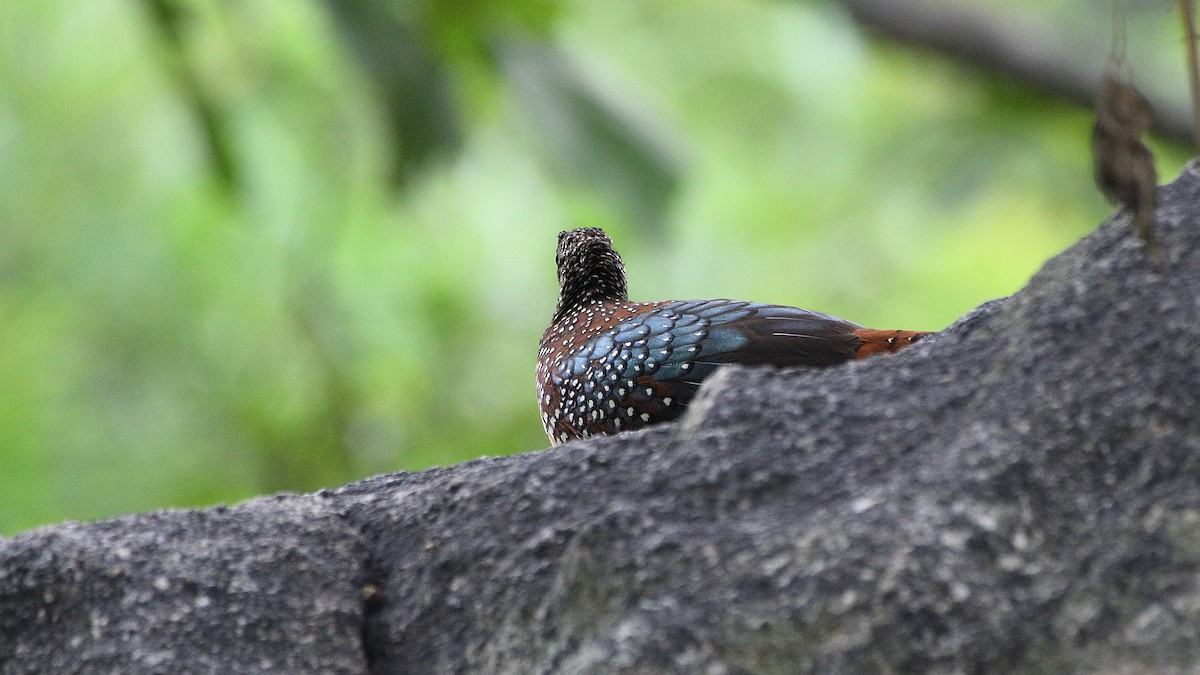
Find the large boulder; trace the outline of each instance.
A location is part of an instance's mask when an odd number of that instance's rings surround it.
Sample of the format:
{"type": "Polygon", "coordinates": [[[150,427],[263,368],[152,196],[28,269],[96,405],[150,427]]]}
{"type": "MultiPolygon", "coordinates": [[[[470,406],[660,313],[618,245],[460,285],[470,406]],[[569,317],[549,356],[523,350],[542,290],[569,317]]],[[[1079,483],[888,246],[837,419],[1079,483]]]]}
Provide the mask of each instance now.
{"type": "Polygon", "coordinates": [[[807,672],[1194,672],[1200,669],[1200,165],[1160,191],[1158,238],[1165,256],[1161,270],[1152,265],[1123,211],[1045,266],[1020,293],[979,308],[947,330],[899,354],[822,370],[725,369],[709,382],[680,423],[535,453],[371,479],[320,494],[260,499],[231,508],[166,512],[44,528],[0,542],[0,661],[3,672],[807,672]]]}

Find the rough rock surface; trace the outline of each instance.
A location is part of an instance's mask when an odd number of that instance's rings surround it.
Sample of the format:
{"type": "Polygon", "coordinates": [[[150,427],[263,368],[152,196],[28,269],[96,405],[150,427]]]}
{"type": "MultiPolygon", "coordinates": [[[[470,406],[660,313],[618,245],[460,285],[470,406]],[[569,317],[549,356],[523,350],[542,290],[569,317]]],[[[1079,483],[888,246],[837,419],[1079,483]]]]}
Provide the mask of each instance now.
{"type": "Polygon", "coordinates": [[[681,423],[521,456],[481,460],[446,469],[379,477],[316,495],[257,500],[229,509],[160,513],[44,528],[0,542],[0,661],[3,672],[688,672],[1197,672],[1200,666],[1200,168],[1195,165],[1161,191],[1159,240],[1166,258],[1161,273],[1151,267],[1123,212],[1051,262],[1015,296],[983,306],[946,331],[902,353],[821,371],[727,369],[712,381],[681,423]]]}
{"type": "Polygon", "coordinates": [[[367,665],[362,649],[363,611],[362,590],[369,553],[357,530],[321,499],[282,496],[255,500],[233,508],[220,507],[203,511],[168,511],[85,524],[71,523],[44,528],[0,542],[0,673],[363,672],[367,665]]]}

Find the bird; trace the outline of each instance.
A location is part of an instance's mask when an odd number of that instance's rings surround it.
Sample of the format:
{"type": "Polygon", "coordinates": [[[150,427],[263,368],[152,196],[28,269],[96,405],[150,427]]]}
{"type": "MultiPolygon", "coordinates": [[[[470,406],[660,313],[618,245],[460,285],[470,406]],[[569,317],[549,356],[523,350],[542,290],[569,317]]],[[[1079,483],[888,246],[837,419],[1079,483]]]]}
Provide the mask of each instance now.
{"type": "Polygon", "coordinates": [[[580,228],[559,232],[556,255],[559,295],[553,318],[540,340],[536,370],[536,388],[543,427],[553,446],[577,439],[621,433],[676,419],[683,413],[704,380],[725,364],[824,367],[901,349],[931,334],[926,331],[868,329],[844,319],[796,307],[724,299],[630,302],[625,267],[609,236],[601,228],[580,228]]]}

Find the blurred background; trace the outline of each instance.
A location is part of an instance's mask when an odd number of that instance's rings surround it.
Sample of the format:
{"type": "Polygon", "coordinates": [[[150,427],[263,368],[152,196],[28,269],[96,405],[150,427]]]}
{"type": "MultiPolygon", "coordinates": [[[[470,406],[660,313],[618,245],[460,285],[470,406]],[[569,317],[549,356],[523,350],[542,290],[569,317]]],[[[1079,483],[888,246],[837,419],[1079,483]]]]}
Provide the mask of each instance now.
{"type": "MultiPolygon", "coordinates": [[[[731,297],[806,306],[879,328],[941,329],[980,302],[1015,292],[1044,261],[1095,227],[1112,211],[1091,183],[1088,102],[1110,49],[1110,6],[1085,0],[918,2],[901,1],[485,0],[10,0],[0,4],[0,534],[47,523],[170,506],[207,505],[283,490],[306,491],[380,473],[545,448],[533,391],[535,348],[555,305],[554,237],[560,229],[597,225],[610,231],[628,264],[634,299],[731,297]],[[995,30],[997,51],[979,53],[980,36],[955,28],[921,32],[944,18],[995,30]],[[1048,54],[1050,65],[1005,64],[1005,47],[1048,54]]],[[[1161,183],[1173,179],[1189,156],[1182,30],[1171,2],[1130,3],[1129,63],[1137,83],[1174,118],[1153,140],[1161,183]]]]}

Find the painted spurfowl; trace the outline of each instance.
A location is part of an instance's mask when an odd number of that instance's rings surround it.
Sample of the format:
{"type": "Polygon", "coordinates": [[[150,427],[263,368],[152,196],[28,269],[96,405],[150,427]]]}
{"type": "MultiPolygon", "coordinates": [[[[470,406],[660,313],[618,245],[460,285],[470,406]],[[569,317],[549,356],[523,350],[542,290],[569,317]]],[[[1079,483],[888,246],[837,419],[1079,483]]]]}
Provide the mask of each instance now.
{"type": "Polygon", "coordinates": [[[558,234],[557,263],[560,293],[554,317],[541,339],[537,364],[537,392],[543,427],[554,445],[578,438],[632,430],[679,417],[706,377],[725,364],[765,364],[775,366],[828,366],[881,353],[894,352],[930,334],[922,331],[874,330],[828,315],[793,307],[722,299],[679,301],[630,302],[624,265],[607,234],[599,228],[581,228],[558,234]]]}

